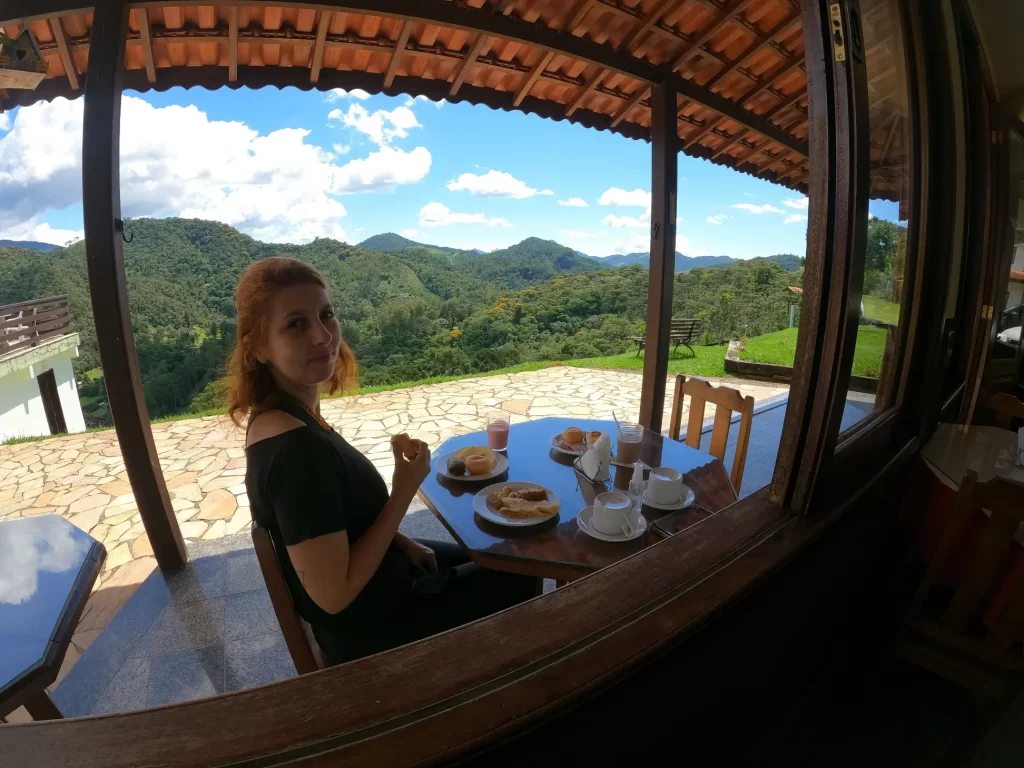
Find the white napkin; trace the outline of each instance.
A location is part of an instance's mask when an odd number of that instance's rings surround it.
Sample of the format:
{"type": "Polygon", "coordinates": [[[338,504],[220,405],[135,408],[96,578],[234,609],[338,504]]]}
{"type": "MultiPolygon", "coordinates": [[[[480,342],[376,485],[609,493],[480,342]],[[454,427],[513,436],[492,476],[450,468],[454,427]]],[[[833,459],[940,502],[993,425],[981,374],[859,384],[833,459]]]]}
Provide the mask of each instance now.
{"type": "Polygon", "coordinates": [[[591,444],[588,450],[580,459],[580,467],[586,476],[598,482],[604,482],[610,477],[611,455],[611,443],[609,435],[603,434],[595,442],[591,444]]]}

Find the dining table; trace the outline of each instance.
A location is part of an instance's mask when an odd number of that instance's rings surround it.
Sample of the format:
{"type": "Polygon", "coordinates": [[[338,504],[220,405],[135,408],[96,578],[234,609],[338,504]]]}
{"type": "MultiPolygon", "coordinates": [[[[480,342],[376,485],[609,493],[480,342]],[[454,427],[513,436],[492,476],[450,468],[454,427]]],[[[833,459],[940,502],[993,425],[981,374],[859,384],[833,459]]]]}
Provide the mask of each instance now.
{"type": "MultiPolygon", "coordinates": [[[[933,557],[952,518],[959,489],[965,473],[970,469],[977,474],[979,484],[1001,477],[1021,485],[1024,500],[1024,469],[1018,432],[996,427],[941,423],[920,452],[918,461],[912,468],[903,502],[901,515],[923,560],[927,563],[933,557]]],[[[1001,564],[1000,575],[984,606],[982,620],[991,627],[1009,604],[1018,585],[1024,582],[1024,524],[1015,533],[1016,544],[1005,563],[1001,564]]],[[[954,588],[959,583],[985,528],[990,512],[980,507],[970,509],[970,517],[961,536],[949,570],[939,578],[940,582],[954,588]]]]}
{"type": "Polygon", "coordinates": [[[58,515],[40,515],[0,521],[0,720],[23,704],[34,720],[61,719],[62,715],[45,690],[56,680],[74,632],[107,555],[103,545],[58,515]]]}
{"type": "MultiPolygon", "coordinates": [[[[432,471],[420,486],[419,496],[474,563],[486,568],[568,582],[613,564],[697,523],[736,501],[737,496],[725,467],[719,459],[655,432],[644,431],[639,458],[650,468],[670,467],[683,473],[683,481],[694,493],[694,502],[684,509],[671,511],[643,506],[642,513],[648,522],[646,533],[629,541],[601,541],[585,533],[577,523],[577,515],[608,487],[588,479],[573,467],[577,457],[557,451],[552,441],[569,426],[610,435],[615,456],[616,424],[612,421],[551,417],[509,425],[507,449],[500,452],[508,459],[508,469],[500,476],[485,480],[453,479],[432,471]],[[485,519],[474,511],[474,496],[491,485],[518,481],[539,485],[555,493],[559,500],[558,514],[530,526],[508,526],[485,519]]],[[[432,452],[435,463],[460,448],[487,445],[487,432],[474,432],[450,438],[432,452]]],[[[633,474],[633,467],[613,465],[609,487],[626,492],[633,474]]]]}

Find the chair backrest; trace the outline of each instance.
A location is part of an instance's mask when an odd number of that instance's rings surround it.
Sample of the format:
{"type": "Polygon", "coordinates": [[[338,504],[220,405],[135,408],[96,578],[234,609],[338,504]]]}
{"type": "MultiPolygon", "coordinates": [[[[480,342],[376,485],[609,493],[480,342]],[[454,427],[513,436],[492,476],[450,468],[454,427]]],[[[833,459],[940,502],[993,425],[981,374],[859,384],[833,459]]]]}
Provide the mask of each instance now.
{"type": "Polygon", "coordinates": [[[672,319],[671,324],[671,333],[675,335],[692,336],[698,331],[701,325],[702,321],[698,319],[672,319]]]}
{"type": "MultiPolygon", "coordinates": [[[[973,551],[969,552],[966,567],[951,599],[932,626],[946,638],[955,637],[958,643],[966,642],[962,637],[972,619],[980,614],[997,578],[1001,576],[1015,543],[1015,534],[1024,520],[1024,485],[1004,478],[996,478],[985,483],[977,483],[977,473],[969,469],[965,474],[957,496],[953,514],[912,602],[908,617],[909,623],[915,624],[933,587],[948,570],[953,558],[962,556],[960,551],[965,531],[973,509],[979,507],[991,513],[973,551]]],[[[1007,652],[1012,644],[1024,639],[1024,584],[1020,584],[1008,604],[989,629],[982,646],[997,654],[1007,652]]]]}
{"type": "Polygon", "coordinates": [[[277,619],[298,675],[316,671],[328,665],[316,641],[308,624],[298,613],[284,577],[272,538],[268,530],[262,527],[254,520],[251,526],[251,535],[260,566],[277,619]]]}
{"type": "Polygon", "coordinates": [[[1004,429],[1009,429],[1014,418],[1024,419],[1024,404],[1008,393],[1002,392],[994,395],[988,400],[988,407],[992,409],[995,413],[995,425],[1004,429]]]}
{"type": "Polygon", "coordinates": [[[679,441],[684,395],[690,395],[690,405],[685,443],[691,447],[699,449],[700,445],[706,404],[710,402],[716,406],[709,453],[724,462],[732,415],[735,411],[740,413],[740,429],[738,434],[730,478],[735,491],[739,493],[744,472],[753,416],[754,400],[750,395],[745,397],[737,390],[724,386],[714,387],[705,380],[685,377],[682,373],[676,377],[674,399],[669,427],[669,437],[679,441]]]}

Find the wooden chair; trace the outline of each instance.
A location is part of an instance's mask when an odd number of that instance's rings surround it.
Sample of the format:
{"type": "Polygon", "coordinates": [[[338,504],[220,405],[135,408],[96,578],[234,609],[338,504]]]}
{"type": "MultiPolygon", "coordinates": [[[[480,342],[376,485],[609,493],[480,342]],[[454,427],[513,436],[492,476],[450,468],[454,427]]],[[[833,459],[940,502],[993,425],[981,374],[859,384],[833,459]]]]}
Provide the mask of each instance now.
{"type": "Polygon", "coordinates": [[[1024,485],[1000,477],[979,485],[975,471],[965,473],[948,526],[912,602],[897,648],[900,657],[975,691],[1004,700],[1016,690],[1024,679],[1024,658],[1019,651],[1019,644],[1024,638],[1024,584],[1018,585],[1008,603],[991,627],[985,627],[980,617],[1015,543],[1015,534],[1024,519],[1024,485]],[[991,512],[973,551],[969,553],[958,584],[946,603],[937,585],[962,547],[963,535],[973,509],[979,507],[991,512]]]}
{"type": "Polygon", "coordinates": [[[1024,404],[1008,393],[1003,392],[993,395],[988,401],[988,407],[995,412],[995,426],[1004,429],[1010,429],[1013,419],[1024,419],[1024,404]]]}
{"type": "Polygon", "coordinates": [[[272,538],[268,530],[253,521],[251,528],[252,540],[274,610],[298,675],[316,671],[330,665],[317,643],[309,625],[298,613],[281,569],[272,538]]]}
{"type": "Polygon", "coordinates": [[[728,442],[731,420],[733,412],[740,412],[740,430],[738,434],[731,473],[731,480],[734,490],[739,493],[744,472],[753,416],[754,400],[751,396],[744,397],[739,391],[725,386],[714,387],[702,379],[688,378],[681,374],[676,377],[674,398],[669,427],[669,437],[679,441],[684,395],[690,395],[690,406],[685,443],[692,448],[699,449],[706,405],[709,401],[716,406],[709,453],[723,462],[728,442]]]}

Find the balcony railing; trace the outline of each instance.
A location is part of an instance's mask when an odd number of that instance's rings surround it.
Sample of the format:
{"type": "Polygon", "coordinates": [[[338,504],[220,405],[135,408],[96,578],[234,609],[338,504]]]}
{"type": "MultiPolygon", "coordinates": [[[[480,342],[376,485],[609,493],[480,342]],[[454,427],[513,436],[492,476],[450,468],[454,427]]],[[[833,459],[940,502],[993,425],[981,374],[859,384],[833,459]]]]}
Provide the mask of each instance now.
{"type": "Polygon", "coordinates": [[[65,335],[71,332],[71,319],[67,296],[55,296],[24,302],[0,306],[0,357],[4,357],[16,351],[36,346],[49,339],[65,335]]]}

